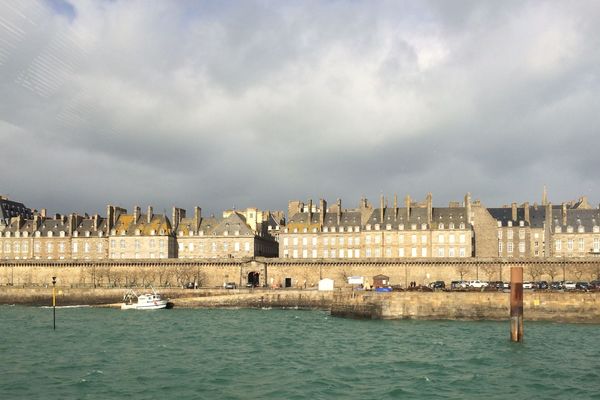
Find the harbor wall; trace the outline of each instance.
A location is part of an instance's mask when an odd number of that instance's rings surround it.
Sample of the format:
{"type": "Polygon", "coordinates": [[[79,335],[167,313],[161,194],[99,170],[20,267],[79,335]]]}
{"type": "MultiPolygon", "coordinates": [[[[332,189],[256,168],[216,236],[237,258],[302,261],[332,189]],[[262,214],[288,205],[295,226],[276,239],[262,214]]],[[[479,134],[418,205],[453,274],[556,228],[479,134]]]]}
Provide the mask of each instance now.
{"type": "MultiPolygon", "coordinates": [[[[331,312],[333,316],[370,319],[449,319],[486,320],[508,320],[510,314],[509,293],[499,292],[393,292],[389,293],[371,292],[338,292],[334,294],[331,312]]],[[[524,320],[540,321],[600,323],[600,292],[524,292],[524,320]]]]}

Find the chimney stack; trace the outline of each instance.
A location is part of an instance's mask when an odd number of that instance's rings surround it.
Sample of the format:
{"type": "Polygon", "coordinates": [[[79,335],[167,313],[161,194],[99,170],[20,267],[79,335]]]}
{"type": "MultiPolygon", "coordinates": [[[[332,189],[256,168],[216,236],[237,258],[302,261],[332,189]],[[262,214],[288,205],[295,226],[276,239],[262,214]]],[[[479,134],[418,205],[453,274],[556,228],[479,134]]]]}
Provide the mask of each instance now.
{"type": "Polygon", "coordinates": [[[551,245],[550,241],[552,230],[552,224],[553,220],[552,211],[552,204],[548,202],[545,206],[545,212],[544,235],[544,257],[550,257],[551,253],[551,245]]]}
{"type": "Polygon", "coordinates": [[[512,213],[511,217],[512,221],[517,221],[518,216],[517,209],[517,205],[514,201],[511,205],[512,211],[512,213]]]}
{"type": "Polygon", "coordinates": [[[566,203],[562,203],[562,225],[565,226],[567,225],[567,207],[566,203]]]}
{"type": "Polygon", "coordinates": [[[47,216],[47,212],[46,208],[42,208],[40,212],[40,217],[41,215],[42,219],[45,219],[47,216]]]}
{"type": "Polygon", "coordinates": [[[394,218],[397,219],[398,215],[398,209],[397,194],[394,194],[394,218]]]}
{"type": "Polygon", "coordinates": [[[340,225],[341,223],[342,206],[341,199],[338,198],[337,201],[337,224],[340,225]]]}
{"type": "Polygon", "coordinates": [[[324,199],[320,199],[320,222],[321,228],[324,224],[325,216],[326,212],[327,204],[325,200],[324,199]]]}
{"type": "Polygon", "coordinates": [[[136,224],[138,223],[138,219],[139,219],[141,212],[141,208],[137,205],[133,207],[133,223],[136,224]]]}
{"type": "Polygon", "coordinates": [[[312,222],[313,208],[313,204],[312,199],[309,199],[308,206],[309,210],[308,211],[308,224],[311,224],[312,222]]]}
{"type": "Polygon", "coordinates": [[[406,195],[405,199],[406,215],[406,221],[407,223],[410,219],[411,211],[411,200],[410,195],[406,195]]]}
{"type": "Polygon", "coordinates": [[[98,214],[94,214],[93,219],[93,230],[96,231],[98,230],[99,226],[99,219],[100,219],[98,214]]]}
{"type": "Polygon", "coordinates": [[[430,227],[433,219],[432,212],[432,194],[433,193],[429,192],[426,197],[427,207],[427,223],[430,227]]]}
{"type": "Polygon", "coordinates": [[[150,224],[152,220],[153,216],[153,208],[152,206],[148,206],[147,209],[147,223],[150,224]]]}
{"type": "Polygon", "coordinates": [[[385,196],[381,195],[380,200],[380,221],[383,225],[384,222],[385,208],[384,200],[384,197],[385,196]]]}
{"type": "Polygon", "coordinates": [[[114,226],[114,207],[110,205],[107,205],[107,214],[106,212],[107,218],[107,229],[109,233],[114,226]]]}
{"type": "Polygon", "coordinates": [[[197,206],[195,207],[194,208],[194,228],[195,230],[199,229],[200,224],[201,220],[201,208],[197,206]]]}
{"type": "Polygon", "coordinates": [[[530,209],[528,201],[523,204],[524,212],[524,219],[525,221],[529,226],[530,222],[530,209]]]}

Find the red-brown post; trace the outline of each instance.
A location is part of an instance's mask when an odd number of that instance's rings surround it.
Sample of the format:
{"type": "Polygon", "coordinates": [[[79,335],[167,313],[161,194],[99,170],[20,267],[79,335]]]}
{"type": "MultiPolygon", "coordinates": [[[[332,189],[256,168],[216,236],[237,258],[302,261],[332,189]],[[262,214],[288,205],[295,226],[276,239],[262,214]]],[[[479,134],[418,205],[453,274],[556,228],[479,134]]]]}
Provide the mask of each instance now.
{"type": "Polygon", "coordinates": [[[510,303],[511,331],[511,341],[516,342],[523,342],[523,267],[511,267],[511,280],[510,303]]]}

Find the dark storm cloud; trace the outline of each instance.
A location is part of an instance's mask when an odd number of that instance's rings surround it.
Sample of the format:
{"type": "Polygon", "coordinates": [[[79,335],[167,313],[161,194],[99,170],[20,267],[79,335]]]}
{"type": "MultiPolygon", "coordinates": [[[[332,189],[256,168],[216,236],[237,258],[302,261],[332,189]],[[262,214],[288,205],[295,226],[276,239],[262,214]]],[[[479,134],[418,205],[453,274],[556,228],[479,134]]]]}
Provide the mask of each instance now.
{"type": "Polygon", "coordinates": [[[490,207],[513,201],[539,201],[543,184],[549,186],[552,201],[558,202],[586,194],[595,202],[600,196],[596,178],[599,116],[600,8],[593,2],[394,2],[247,2],[25,1],[0,3],[0,139],[4,143],[0,163],[0,191],[31,206],[58,212],[102,212],[107,202],[126,206],[153,204],[156,210],[201,205],[208,213],[235,206],[285,209],[289,199],[343,198],[345,206],[354,206],[364,194],[377,204],[379,195],[420,198],[432,191],[436,205],[462,199],[467,190],[490,207]]]}

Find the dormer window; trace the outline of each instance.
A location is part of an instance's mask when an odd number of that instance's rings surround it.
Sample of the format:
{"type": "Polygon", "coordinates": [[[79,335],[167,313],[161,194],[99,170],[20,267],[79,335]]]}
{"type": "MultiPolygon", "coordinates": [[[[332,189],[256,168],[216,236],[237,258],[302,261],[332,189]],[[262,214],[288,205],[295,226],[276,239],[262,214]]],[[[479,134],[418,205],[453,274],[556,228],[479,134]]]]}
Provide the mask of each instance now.
{"type": "Polygon", "coordinates": [[[502,227],[502,221],[498,220],[497,222],[497,226],[500,227],[502,227]]]}
{"type": "Polygon", "coordinates": [[[135,235],[138,236],[139,236],[141,232],[139,231],[141,230],[137,229],[135,231],[135,235]]]}
{"type": "Polygon", "coordinates": [[[440,229],[440,230],[444,229],[444,225],[443,223],[439,223],[438,225],[438,229],[440,229]]]}
{"type": "Polygon", "coordinates": [[[379,224],[375,224],[375,230],[378,230],[376,231],[380,230],[380,225],[379,224]]]}
{"type": "Polygon", "coordinates": [[[188,234],[190,236],[194,236],[194,233],[191,229],[188,234]]]}
{"type": "Polygon", "coordinates": [[[110,235],[114,235],[112,236],[116,235],[116,231],[117,230],[113,229],[110,231],[110,235]]]}
{"type": "MultiPolygon", "coordinates": [[[[5,234],[5,237],[10,237],[11,235],[11,233],[7,231],[5,234]]],[[[40,232],[35,232],[38,233],[40,232]]]]}
{"type": "Polygon", "coordinates": [[[391,224],[386,224],[386,230],[391,230],[392,227],[391,224]]]}
{"type": "Polygon", "coordinates": [[[47,233],[47,237],[53,237],[53,232],[52,231],[48,231],[47,233]]]}
{"type": "Polygon", "coordinates": [[[567,233],[573,233],[573,227],[571,226],[567,226],[567,233]]]}
{"type": "Polygon", "coordinates": [[[417,225],[415,224],[411,224],[411,230],[416,230],[417,229],[417,225]]]}
{"type": "Polygon", "coordinates": [[[235,230],[234,234],[235,236],[239,236],[240,235],[240,231],[239,230],[235,230]]]}
{"type": "MultiPolygon", "coordinates": [[[[88,237],[90,236],[90,231],[85,231],[85,236],[88,237]]],[[[60,236],[64,235],[64,232],[61,232],[62,235],[60,236]]]]}
{"type": "Polygon", "coordinates": [[[355,226],[355,232],[360,232],[360,227],[359,226],[355,226]]]}
{"type": "Polygon", "coordinates": [[[459,228],[460,229],[465,229],[465,224],[464,223],[460,223],[459,228]]]}
{"type": "Polygon", "coordinates": [[[585,229],[583,225],[579,225],[578,228],[578,233],[584,233],[585,231],[585,229]]]}
{"type": "Polygon", "coordinates": [[[522,227],[524,226],[524,221],[522,220],[519,221],[519,226],[522,227]]]}
{"type": "Polygon", "coordinates": [[[508,221],[508,227],[512,227],[513,225],[512,221],[508,221]]]}
{"type": "Polygon", "coordinates": [[[65,231],[60,231],[59,234],[60,237],[65,237],[65,231]]]}
{"type": "Polygon", "coordinates": [[[371,230],[371,225],[369,224],[366,225],[366,230],[369,231],[371,230]]]}
{"type": "Polygon", "coordinates": [[[103,231],[101,230],[99,231],[98,232],[98,237],[103,237],[103,231]]]}
{"type": "Polygon", "coordinates": [[[293,233],[298,233],[298,229],[296,228],[294,228],[293,231],[293,233]]]}
{"type": "Polygon", "coordinates": [[[323,232],[327,233],[328,231],[328,227],[326,226],[324,227],[323,228],[323,232]]]}
{"type": "Polygon", "coordinates": [[[593,232],[595,233],[599,233],[600,231],[600,226],[596,225],[593,228],[593,232]]]}
{"type": "Polygon", "coordinates": [[[398,229],[399,230],[404,230],[404,224],[399,224],[398,229]]]}
{"type": "MultiPolygon", "coordinates": [[[[36,231],[35,233],[35,237],[39,237],[41,236],[41,232],[40,231],[36,231]]],[[[11,233],[7,232],[8,235],[11,235],[9,234],[11,233]]]]}
{"type": "Polygon", "coordinates": [[[455,226],[453,222],[450,222],[449,225],[449,229],[451,229],[451,230],[455,228],[455,226]]]}
{"type": "Polygon", "coordinates": [[[339,227],[339,232],[344,232],[344,227],[342,226],[339,227]]]}
{"type": "Polygon", "coordinates": [[[335,227],[331,227],[331,232],[336,232],[336,228],[335,227]]]}
{"type": "Polygon", "coordinates": [[[229,234],[228,230],[225,230],[223,233],[224,236],[228,236],[229,234]]]}
{"type": "Polygon", "coordinates": [[[164,229],[161,229],[160,231],[160,235],[164,235],[165,233],[164,229]]]}
{"type": "Polygon", "coordinates": [[[421,226],[421,230],[427,230],[427,224],[422,224],[421,226]]]}
{"type": "Polygon", "coordinates": [[[78,237],[78,231],[75,231],[72,233],[73,237],[78,237]]]}
{"type": "Polygon", "coordinates": [[[561,226],[556,226],[555,231],[557,233],[561,233],[561,230],[562,232],[561,226]]]}
{"type": "Polygon", "coordinates": [[[202,230],[199,231],[199,236],[204,236],[204,231],[202,230]]]}
{"type": "Polygon", "coordinates": [[[303,227],[303,233],[307,233],[308,231],[309,230],[305,227],[304,229],[303,227]]]}

